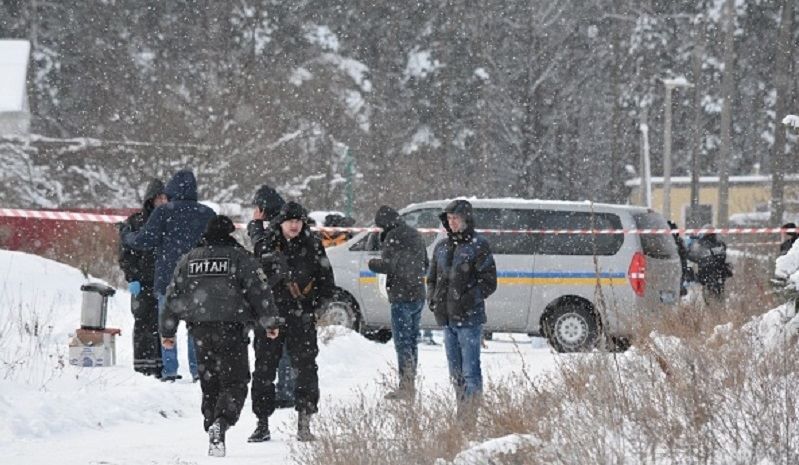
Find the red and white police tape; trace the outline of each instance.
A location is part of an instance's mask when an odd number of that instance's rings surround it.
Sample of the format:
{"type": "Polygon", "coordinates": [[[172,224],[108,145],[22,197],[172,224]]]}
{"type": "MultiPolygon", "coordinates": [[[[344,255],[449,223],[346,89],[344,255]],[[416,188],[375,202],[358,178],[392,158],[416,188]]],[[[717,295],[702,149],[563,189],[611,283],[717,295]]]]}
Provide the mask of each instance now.
{"type": "MultiPolygon", "coordinates": [[[[572,235],[576,234],[599,235],[632,234],[645,235],[670,234],[676,233],[694,235],[713,233],[718,234],[735,235],[792,233],[799,232],[799,228],[784,228],[774,227],[772,228],[682,228],[674,230],[669,228],[653,229],[601,229],[597,230],[585,229],[476,229],[476,231],[485,234],[528,234],[551,235],[572,235]]],[[[81,212],[32,210],[0,208],[0,217],[29,218],[34,219],[87,222],[114,223],[125,221],[126,216],[88,213],[81,212]]],[[[317,231],[358,233],[366,231],[371,232],[380,232],[381,228],[369,227],[313,227],[317,231]]],[[[442,228],[416,228],[420,233],[438,233],[442,228]]],[[[241,224],[236,224],[239,229],[247,225],[241,224]]]]}

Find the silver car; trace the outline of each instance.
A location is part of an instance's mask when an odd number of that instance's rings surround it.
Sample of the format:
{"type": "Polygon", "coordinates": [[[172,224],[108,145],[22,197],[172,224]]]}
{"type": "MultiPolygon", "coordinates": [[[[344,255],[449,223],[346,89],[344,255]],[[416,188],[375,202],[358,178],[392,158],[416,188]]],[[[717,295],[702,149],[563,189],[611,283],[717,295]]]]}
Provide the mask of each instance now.
{"type": "MultiPolygon", "coordinates": [[[[621,340],[631,333],[631,324],[648,313],[674,305],[678,301],[681,269],[675,241],[669,234],[636,234],[524,233],[523,230],[600,230],[669,228],[661,214],[644,208],[609,204],[511,199],[469,199],[473,206],[476,228],[495,230],[483,233],[490,245],[497,265],[498,289],[486,302],[486,332],[514,332],[545,336],[554,348],[563,352],[586,350],[594,346],[602,335],[621,340]]],[[[369,260],[380,255],[379,233],[361,232],[344,244],[327,250],[339,288],[337,297],[325,307],[323,318],[358,329],[376,339],[388,340],[390,336],[390,307],[385,289],[385,276],[372,274],[367,265],[369,260]]],[[[446,237],[438,216],[450,199],[410,205],[399,212],[406,223],[416,228],[434,228],[435,232],[423,234],[430,254],[435,243],[446,237]]],[[[423,328],[436,328],[432,312],[424,310],[421,323],[423,328]]]]}

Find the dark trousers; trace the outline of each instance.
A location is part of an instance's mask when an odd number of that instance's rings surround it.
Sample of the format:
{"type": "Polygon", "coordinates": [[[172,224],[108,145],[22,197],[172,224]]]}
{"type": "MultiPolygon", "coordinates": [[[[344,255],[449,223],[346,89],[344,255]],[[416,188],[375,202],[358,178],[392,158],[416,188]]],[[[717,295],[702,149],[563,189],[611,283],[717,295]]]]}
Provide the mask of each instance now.
{"type": "Polygon", "coordinates": [[[279,362],[277,375],[276,392],[276,399],[278,403],[289,404],[294,404],[294,394],[296,379],[296,375],[295,371],[292,367],[290,357],[286,347],[284,344],[284,350],[279,362]]]}
{"type": "Polygon", "coordinates": [[[256,356],[255,369],[253,373],[252,394],[253,411],[259,419],[271,416],[275,409],[275,379],[281,356],[285,347],[288,351],[292,369],[296,373],[294,393],[295,399],[295,411],[309,413],[316,413],[318,409],[319,393],[316,357],[318,353],[315,314],[308,312],[299,315],[291,314],[287,316],[285,325],[281,327],[278,338],[271,340],[266,338],[264,330],[256,328],[254,345],[256,356]]]}
{"type": "Polygon", "coordinates": [[[248,329],[245,324],[232,322],[203,322],[201,323],[192,323],[189,328],[195,341],[202,394],[202,403],[201,408],[204,418],[204,426],[206,431],[215,420],[223,419],[230,427],[237,422],[247,395],[247,385],[250,379],[248,355],[248,329]]]}
{"type": "Polygon", "coordinates": [[[163,368],[160,339],[158,332],[158,309],[157,300],[151,289],[143,289],[139,295],[131,298],[131,311],[134,317],[133,336],[133,367],[135,371],[148,375],[160,376],[163,368]]]}

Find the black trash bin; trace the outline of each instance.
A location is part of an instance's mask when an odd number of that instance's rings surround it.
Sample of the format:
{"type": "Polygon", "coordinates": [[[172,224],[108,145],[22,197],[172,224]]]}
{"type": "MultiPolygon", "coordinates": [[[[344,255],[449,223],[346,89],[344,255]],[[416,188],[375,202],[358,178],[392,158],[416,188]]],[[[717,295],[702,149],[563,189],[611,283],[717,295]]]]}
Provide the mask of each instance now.
{"type": "Polygon", "coordinates": [[[116,293],[115,289],[102,283],[89,283],[81,286],[81,290],[83,293],[81,315],[81,329],[105,330],[107,314],[108,297],[112,296],[116,293]]]}

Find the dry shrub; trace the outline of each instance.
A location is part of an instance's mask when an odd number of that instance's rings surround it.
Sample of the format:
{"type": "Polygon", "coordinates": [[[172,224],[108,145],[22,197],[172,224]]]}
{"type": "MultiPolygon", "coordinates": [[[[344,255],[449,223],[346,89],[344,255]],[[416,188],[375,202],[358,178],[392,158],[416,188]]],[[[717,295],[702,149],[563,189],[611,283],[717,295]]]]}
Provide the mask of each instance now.
{"type": "Polygon", "coordinates": [[[294,456],[296,463],[329,465],[360,464],[527,464],[787,464],[799,463],[799,425],[795,389],[799,364],[796,347],[787,343],[769,351],[754,341],[740,325],[775,305],[753,283],[770,275],[753,265],[749,275],[738,265],[736,277],[730,283],[730,296],[726,305],[684,306],[639,323],[630,351],[621,354],[602,352],[558,356],[558,368],[533,380],[524,371],[486,383],[482,407],[475,426],[459,422],[451,390],[425,391],[411,403],[385,401],[379,396],[362,393],[352,402],[346,403],[321,416],[315,424],[318,442],[297,446],[294,456]],[[480,442],[514,434],[536,438],[517,450],[475,459],[464,451],[480,442]]]}

